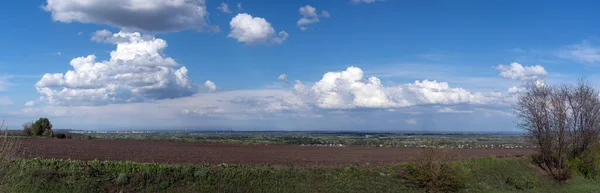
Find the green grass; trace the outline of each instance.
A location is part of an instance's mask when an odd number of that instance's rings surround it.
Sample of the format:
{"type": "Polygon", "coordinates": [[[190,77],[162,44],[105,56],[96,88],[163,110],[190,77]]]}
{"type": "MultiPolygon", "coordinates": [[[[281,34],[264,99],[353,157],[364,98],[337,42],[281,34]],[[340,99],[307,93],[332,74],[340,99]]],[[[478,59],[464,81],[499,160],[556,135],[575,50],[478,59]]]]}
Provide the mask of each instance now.
{"type": "MultiPolygon", "coordinates": [[[[17,159],[11,161],[11,166],[2,168],[0,189],[9,192],[169,192],[423,192],[423,190],[411,190],[398,176],[399,172],[405,165],[395,165],[375,166],[371,165],[355,166],[261,166],[239,165],[181,165],[151,164],[127,162],[95,161],[86,162],[67,160],[17,159]]],[[[478,158],[457,163],[469,175],[465,192],[600,192],[600,182],[577,177],[563,184],[556,183],[532,166],[527,158],[478,158]]]]}

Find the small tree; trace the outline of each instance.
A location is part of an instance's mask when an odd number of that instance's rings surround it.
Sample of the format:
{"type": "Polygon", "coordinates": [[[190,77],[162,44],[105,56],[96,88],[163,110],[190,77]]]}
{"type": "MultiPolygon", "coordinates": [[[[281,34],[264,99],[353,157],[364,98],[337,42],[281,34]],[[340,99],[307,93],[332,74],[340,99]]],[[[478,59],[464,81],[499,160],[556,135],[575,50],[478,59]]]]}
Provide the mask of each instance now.
{"type": "Polygon", "coordinates": [[[32,125],[34,124],[30,123],[24,123],[23,126],[23,135],[27,136],[31,136],[33,135],[32,130],[32,125]]]}
{"type": "Polygon", "coordinates": [[[52,131],[52,125],[48,119],[46,118],[39,118],[32,126],[32,134],[35,136],[41,136],[48,135],[48,133],[51,137],[52,131]]]}
{"type": "Polygon", "coordinates": [[[525,91],[520,94],[516,107],[517,116],[519,120],[519,126],[528,132],[529,136],[539,147],[539,154],[534,157],[534,159],[540,167],[559,181],[567,180],[570,176],[570,170],[568,162],[577,159],[582,160],[587,153],[598,140],[598,136],[600,132],[600,100],[598,92],[590,85],[583,81],[581,81],[575,86],[571,86],[551,87],[544,84],[533,84],[526,85],[525,91]]]}

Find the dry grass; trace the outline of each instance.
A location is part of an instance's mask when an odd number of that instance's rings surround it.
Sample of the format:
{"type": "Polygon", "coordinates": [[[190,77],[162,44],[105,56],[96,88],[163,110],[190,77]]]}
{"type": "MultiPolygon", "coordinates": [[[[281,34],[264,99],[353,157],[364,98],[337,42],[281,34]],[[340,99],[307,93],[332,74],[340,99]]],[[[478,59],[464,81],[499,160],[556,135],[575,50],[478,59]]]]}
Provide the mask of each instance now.
{"type": "Polygon", "coordinates": [[[16,142],[14,137],[8,136],[8,129],[5,125],[5,121],[3,119],[0,125],[0,131],[4,130],[4,134],[0,137],[0,166],[4,166],[4,164],[6,164],[9,159],[15,156],[15,151],[16,142]]]}

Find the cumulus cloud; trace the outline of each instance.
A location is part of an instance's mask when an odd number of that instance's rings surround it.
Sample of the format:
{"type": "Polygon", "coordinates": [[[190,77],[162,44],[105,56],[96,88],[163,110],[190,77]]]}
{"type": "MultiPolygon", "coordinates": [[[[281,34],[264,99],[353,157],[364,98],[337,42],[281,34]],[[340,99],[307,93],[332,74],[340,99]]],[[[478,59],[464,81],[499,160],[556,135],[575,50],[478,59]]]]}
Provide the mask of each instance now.
{"type": "Polygon", "coordinates": [[[155,32],[159,32],[178,31],[188,29],[202,29],[206,26],[208,13],[206,9],[204,0],[47,0],[44,10],[50,12],[53,20],[66,23],[76,22],[85,23],[89,23],[106,24],[122,28],[132,29],[155,32]]]}
{"type": "Polygon", "coordinates": [[[112,42],[113,34],[112,32],[106,29],[102,29],[104,30],[99,30],[93,33],[91,39],[92,41],[99,42],[112,42]]]}
{"type": "Polygon", "coordinates": [[[258,17],[254,17],[246,13],[241,13],[236,16],[230,21],[230,25],[231,31],[228,37],[233,38],[240,42],[247,44],[262,44],[269,43],[280,44],[287,39],[288,35],[285,31],[281,31],[276,34],[274,29],[269,22],[268,22],[263,18],[258,17]]]}
{"type": "Polygon", "coordinates": [[[219,10],[224,13],[232,13],[232,12],[229,8],[228,4],[227,4],[223,2],[216,8],[219,10]]]}
{"type": "MultiPolygon", "coordinates": [[[[315,23],[319,22],[319,15],[315,7],[308,5],[299,8],[299,12],[302,16],[302,18],[297,21],[297,25],[299,26],[302,31],[305,31],[309,28],[305,26],[315,23]]],[[[321,16],[325,17],[329,17],[330,16],[329,12],[325,11],[323,11],[321,15],[321,16]]]]}
{"type": "Polygon", "coordinates": [[[278,80],[282,81],[286,83],[290,83],[290,82],[287,77],[287,74],[282,74],[278,76],[278,80]]]}
{"type": "Polygon", "coordinates": [[[182,67],[173,59],[164,55],[163,51],[167,46],[166,41],[150,36],[144,36],[137,32],[121,32],[110,35],[102,34],[103,41],[112,40],[108,42],[116,44],[116,49],[111,51],[109,60],[97,61],[95,54],[72,59],[70,65],[74,68],[64,73],[46,73],[35,85],[38,92],[42,95],[41,101],[49,104],[66,105],[91,105],[145,101],[188,96],[194,93],[195,89],[187,74],[187,67],[182,67]]]}
{"type": "Polygon", "coordinates": [[[204,86],[208,88],[209,90],[209,91],[213,92],[216,91],[217,87],[216,86],[212,81],[208,80],[204,83],[204,86]]]}
{"type": "Polygon", "coordinates": [[[388,87],[384,86],[377,77],[364,78],[362,69],[355,67],[349,67],[345,71],[337,72],[329,72],[324,75],[322,79],[311,86],[303,85],[300,81],[296,81],[294,88],[295,92],[302,96],[305,100],[310,102],[321,108],[330,109],[373,108],[398,108],[424,104],[461,104],[465,103],[476,104],[482,104],[487,102],[488,98],[480,93],[472,93],[462,88],[452,88],[445,82],[441,82],[425,80],[406,84],[388,87]]]}
{"type": "Polygon", "coordinates": [[[558,56],[563,58],[570,59],[583,63],[595,63],[600,62],[600,48],[591,44],[589,41],[588,41],[581,42],[583,43],[568,46],[564,48],[558,52],[558,56]]]}
{"type": "Polygon", "coordinates": [[[538,65],[530,66],[524,66],[518,63],[514,62],[509,65],[504,65],[500,64],[494,68],[498,70],[501,72],[500,73],[499,75],[505,78],[516,80],[526,81],[527,80],[533,80],[545,78],[548,74],[546,70],[542,66],[538,65]]]}
{"type": "Polygon", "coordinates": [[[351,0],[351,3],[354,4],[367,3],[365,4],[373,3],[379,1],[384,1],[382,0],[351,0]]]}
{"type": "Polygon", "coordinates": [[[508,90],[508,93],[511,94],[517,94],[523,91],[523,88],[522,87],[512,86],[514,87],[510,87],[508,90]]]}
{"type": "Polygon", "coordinates": [[[35,104],[35,102],[33,101],[27,101],[24,105],[24,106],[29,107],[36,105],[35,104]]]}
{"type": "MultiPolygon", "coordinates": [[[[407,128],[418,125],[425,126],[446,125],[467,113],[490,111],[504,112],[505,105],[496,105],[512,95],[497,93],[484,94],[450,86],[448,83],[428,80],[418,80],[410,83],[390,85],[385,85],[376,77],[365,77],[361,68],[350,67],[342,71],[327,72],[315,83],[306,83],[296,80],[290,89],[281,88],[275,89],[241,90],[198,93],[179,97],[161,98],[149,98],[143,93],[134,93],[135,85],[128,87],[121,86],[111,94],[112,85],[127,85],[131,80],[124,82],[111,81],[120,74],[133,73],[126,68],[117,68],[113,66],[112,59],[86,66],[87,71],[73,70],[78,75],[89,72],[85,75],[75,77],[97,77],[76,81],[66,78],[65,74],[46,74],[36,87],[42,94],[43,101],[29,101],[21,112],[29,117],[42,116],[52,117],[59,124],[61,119],[69,123],[73,118],[85,117],[83,125],[114,124],[118,126],[132,127],[133,125],[146,126],[191,126],[225,127],[236,128],[252,126],[262,128],[287,129],[292,128],[340,128],[340,124],[345,124],[343,128],[364,128],[371,127],[395,129],[398,122],[405,123],[407,128]],[[97,89],[96,84],[108,92],[109,100],[101,100],[105,93],[91,93],[97,89]],[[76,105],[44,105],[41,102],[55,104],[78,104],[76,105]],[[110,73],[90,73],[107,69],[110,73]],[[426,117],[437,114],[434,121],[426,117]],[[124,97],[119,93],[130,93],[124,97]],[[392,124],[388,120],[399,120],[392,124]],[[114,69],[126,69],[118,72],[114,69]],[[172,125],[160,125],[168,123],[172,125]]],[[[456,127],[467,128],[474,128],[478,126],[472,116],[483,117],[485,113],[471,113],[468,121],[459,121],[456,127]]],[[[218,89],[211,80],[205,82],[204,86],[211,90],[218,89]]],[[[120,62],[139,67],[133,60],[125,60],[120,62]]],[[[72,62],[75,69],[82,69],[78,62],[72,62]]],[[[282,74],[277,78],[287,80],[289,76],[282,74]]],[[[483,127],[490,122],[482,122],[483,127]]],[[[128,43],[119,42],[117,46],[128,43]]],[[[165,88],[160,90],[178,90],[165,88]]],[[[496,115],[487,112],[485,115],[496,115]]],[[[154,75],[138,77],[154,77],[154,75]]],[[[134,79],[140,82],[142,78],[134,79]]],[[[164,79],[169,82],[173,79],[164,79]]]]}

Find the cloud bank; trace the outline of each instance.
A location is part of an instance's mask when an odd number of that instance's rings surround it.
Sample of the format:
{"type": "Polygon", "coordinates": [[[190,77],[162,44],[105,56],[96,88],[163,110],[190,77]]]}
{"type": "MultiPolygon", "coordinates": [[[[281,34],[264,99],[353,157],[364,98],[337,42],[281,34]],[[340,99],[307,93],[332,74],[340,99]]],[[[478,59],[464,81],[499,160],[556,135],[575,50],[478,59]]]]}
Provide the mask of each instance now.
{"type": "Polygon", "coordinates": [[[46,11],[50,12],[53,20],[58,22],[69,23],[73,22],[106,24],[122,28],[154,32],[162,32],[179,31],[189,29],[202,29],[206,27],[208,13],[206,9],[204,0],[47,0],[47,4],[43,7],[46,11]]]}

